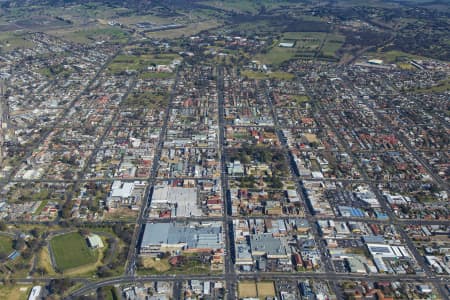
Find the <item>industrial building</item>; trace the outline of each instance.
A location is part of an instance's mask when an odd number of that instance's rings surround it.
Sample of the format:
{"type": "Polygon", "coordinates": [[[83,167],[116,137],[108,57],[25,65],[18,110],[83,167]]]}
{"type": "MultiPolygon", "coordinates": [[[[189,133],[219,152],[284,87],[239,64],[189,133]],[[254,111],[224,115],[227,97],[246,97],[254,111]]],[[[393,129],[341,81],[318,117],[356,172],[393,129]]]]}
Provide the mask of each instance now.
{"type": "Polygon", "coordinates": [[[206,251],[211,251],[224,248],[222,226],[218,221],[214,223],[202,224],[189,224],[189,225],[178,223],[146,223],[141,244],[141,254],[144,254],[156,256],[161,253],[169,252],[173,253],[177,253],[181,251],[197,252],[206,251]]]}

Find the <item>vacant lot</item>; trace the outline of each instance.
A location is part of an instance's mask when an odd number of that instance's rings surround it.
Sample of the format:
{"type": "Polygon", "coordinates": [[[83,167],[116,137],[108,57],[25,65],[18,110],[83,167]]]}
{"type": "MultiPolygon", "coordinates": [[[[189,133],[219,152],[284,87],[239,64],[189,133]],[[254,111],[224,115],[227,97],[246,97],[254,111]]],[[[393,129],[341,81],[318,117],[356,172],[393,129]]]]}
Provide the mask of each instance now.
{"type": "Polygon", "coordinates": [[[155,258],[149,257],[142,257],[142,263],[145,269],[153,269],[158,272],[165,272],[171,269],[167,259],[163,259],[157,260],[155,258]]]}
{"type": "Polygon", "coordinates": [[[65,270],[89,264],[93,264],[97,262],[98,256],[98,250],[95,250],[88,248],[85,238],[78,233],[70,233],[68,234],[61,235],[53,238],[50,243],[55,257],[56,263],[59,269],[65,270]]]}
{"type": "Polygon", "coordinates": [[[238,286],[239,298],[255,298],[258,296],[257,293],[257,288],[255,283],[254,282],[244,281],[243,282],[239,282],[238,286]]]}
{"type": "Polygon", "coordinates": [[[272,282],[258,282],[257,284],[257,288],[258,296],[259,298],[274,297],[275,295],[275,290],[274,283],[272,282]]]}

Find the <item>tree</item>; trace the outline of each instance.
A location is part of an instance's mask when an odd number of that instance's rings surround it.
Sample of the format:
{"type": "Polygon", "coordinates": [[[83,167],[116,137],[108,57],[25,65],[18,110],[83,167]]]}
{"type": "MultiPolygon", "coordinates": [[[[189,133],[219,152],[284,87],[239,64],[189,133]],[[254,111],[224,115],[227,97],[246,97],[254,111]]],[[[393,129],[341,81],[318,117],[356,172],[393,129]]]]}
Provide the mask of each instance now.
{"type": "Polygon", "coordinates": [[[78,231],[80,235],[85,236],[89,235],[90,233],[90,231],[89,230],[85,228],[80,228],[82,229],[78,229],[80,230],[78,231]]]}
{"type": "Polygon", "coordinates": [[[29,249],[27,249],[23,251],[22,252],[21,254],[23,258],[27,260],[27,259],[31,258],[32,254],[31,250],[29,249]]]}
{"type": "Polygon", "coordinates": [[[60,295],[64,294],[64,292],[68,290],[72,284],[72,281],[66,278],[62,278],[64,279],[52,279],[49,284],[48,288],[51,294],[55,294],[60,295]]]}
{"type": "Polygon", "coordinates": [[[71,216],[71,204],[69,202],[65,202],[62,208],[61,215],[64,219],[69,219],[71,216]]]}
{"type": "Polygon", "coordinates": [[[37,228],[32,228],[34,229],[30,230],[30,233],[33,237],[38,238],[39,236],[39,232],[37,228]]]}
{"type": "Polygon", "coordinates": [[[17,239],[13,241],[13,248],[16,250],[21,250],[26,246],[25,242],[23,238],[17,238],[17,239]]]}
{"type": "Polygon", "coordinates": [[[97,273],[98,276],[103,278],[104,277],[108,277],[112,276],[112,273],[109,267],[105,266],[102,266],[98,268],[97,273]]]}

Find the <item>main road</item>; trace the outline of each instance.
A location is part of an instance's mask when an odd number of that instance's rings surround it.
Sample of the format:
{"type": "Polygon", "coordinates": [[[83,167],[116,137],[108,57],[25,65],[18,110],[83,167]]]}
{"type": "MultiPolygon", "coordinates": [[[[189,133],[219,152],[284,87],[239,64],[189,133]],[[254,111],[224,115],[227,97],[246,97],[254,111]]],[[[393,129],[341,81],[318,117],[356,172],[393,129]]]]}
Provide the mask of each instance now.
{"type": "Polygon", "coordinates": [[[136,262],[139,252],[140,234],[143,232],[149,211],[153,189],[161,156],[169,120],[170,112],[173,106],[173,101],[176,89],[179,79],[179,69],[177,69],[176,76],[169,97],[169,104],[166,106],[163,124],[159,136],[158,144],[155,153],[147,188],[143,200],[138,218],[136,224],[136,228],[133,235],[128,255],[126,270],[126,275],[134,275],[136,270],[136,262]]]}

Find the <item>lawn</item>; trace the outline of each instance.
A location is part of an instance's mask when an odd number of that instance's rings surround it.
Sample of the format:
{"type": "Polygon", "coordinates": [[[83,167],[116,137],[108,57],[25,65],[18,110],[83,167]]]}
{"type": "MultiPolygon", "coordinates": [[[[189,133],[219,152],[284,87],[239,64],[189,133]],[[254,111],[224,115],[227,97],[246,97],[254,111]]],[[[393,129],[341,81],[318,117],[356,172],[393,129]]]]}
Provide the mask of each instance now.
{"type": "Polygon", "coordinates": [[[242,12],[240,13],[244,12],[253,14],[258,12],[259,6],[259,5],[251,1],[245,0],[244,1],[240,0],[228,0],[225,2],[211,1],[207,1],[201,2],[202,4],[209,5],[213,7],[217,7],[217,8],[229,11],[242,12]]]}
{"type": "Polygon", "coordinates": [[[327,38],[323,46],[322,51],[323,56],[328,57],[334,57],[336,53],[341,47],[345,41],[345,37],[341,35],[335,34],[330,34],[327,38]]]}
{"type": "Polygon", "coordinates": [[[143,79],[167,79],[175,77],[175,73],[163,72],[142,72],[139,77],[143,79]]]}
{"type": "Polygon", "coordinates": [[[42,211],[44,207],[48,204],[48,201],[46,200],[42,201],[41,202],[41,203],[35,212],[34,215],[39,215],[42,211]]]}
{"type": "Polygon", "coordinates": [[[296,3],[292,1],[287,1],[279,0],[275,1],[271,0],[262,0],[258,1],[250,0],[236,0],[218,1],[208,0],[200,2],[200,3],[223,10],[244,13],[256,14],[263,6],[269,10],[278,8],[282,6],[296,7],[302,4],[296,3]]]}
{"type": "Polygon", "coordinates": [[[39,252],[38,256],[39,254],[38,266],[46,271],[48,275],[56,275],[56,274],[52,266],[52,265],[49,253],[48,254],[48,249],[49,248],[45,247],[39,252]]]}
{"type": "Polygon", "coordinates": [[[301,104],[301,103],[309,101],[309,97],[305,95],[293,95],[292,97],[295,101],[297,104],[301,104]]]}
{"type": "Polygon", "coordinates": [[[86,239],[78,233],[70,233],[54,237],[50,242],[55,258],[58,268],[62,270],[66,270],[78,267],[89,264],[95,264],[98,259],[98,250],[94,250],[90,249],[87,245],[86,239]]]}
{"type": "Polygon", "coordinates": [[[413,66],[409,63],[403,62],[399,62],[401,63],[397,63],[397,65],[400,69],[405,70],[415,70],[415,67],[413,66]]]}
{"type": "Polygon", "coordinates": [[[140,274],[147,274],[145,275],[154,274],[204,274],[215,273],[211,271],[211,270],[209,265],[196,260],[188,255],[185,255],[185,260],[183,264],[179,266],[171,266],[168,259],[164,258],[159,260],[149,257],[142,257],[142,268],[140,268],[140,274]]]}
{"type": "Polygon", "coordinates": [[[130,94],[128,98],[122,102],[123,107],[131,108],[142,107],[155,108],[162,107],[168,104],[168,95],[160,94],[156,94],[149,92],[144,92],[142,93],[134,93],[130,94]]]}
{"type": "Polygon", "coordinates": [[[0,253],[3,254],[8,255],[13,251],[12,244],[12,240],[11,238],[6,236],[0,235],[0,253]]]}
{"type": "Polygon", "coordinates": [[[284,62],[289,60],[295,57],[296,55],[297,50],[294,48],[282,48],[277,46],[279,45],[276,45],[269,49],[267,53],[261,54],[256,57],[259,60],[265,64],[273,65],[277,66],[284,62]]]}
{"type": "Polygon", "coordinates": [[[20,48],[28,48],[33,47],[34,43],[32,41],[28,40],[28,34],[9,32],[1,32],[0,34],[0,38],[1,48],[2,48],[9,51],[10,50],[20,48]]]}
{"type": "Polygon", "coordinates": [[[316,54],[324,40],[327,39],[328,45],[326,42],[323,49],[325,55],[334,56],[335,52],[342,46],[343,37],[338,35],[331,35],[327,38],[327,34],[323,32],[285,32],[279,41],[276,41],[268,48],[266,53],[260,54],[255,58],[266,64],[277,66],[284,62],[294,58],[312,57],[316,54]],[[281,42],[294,43],[294,47],[290,48],[284,47],[278,47],[281,42]]]}
{"type": "Polygon", "coordinates": [[[89,43],[100,41],[108,41],[114,43],[125,43],[128,38],[128,33],[116,27],[107,26],[93,26],[93,27],[82,29],[75,29],[73,28],[60,30],[50,31],[48,32],[50,33],[76,43],[84,44],[89,43]]]}
{"type": "MultiPolygon", "coordinates": [[[[150,65],[169,65],[175,59],[180,59],[179,55],[169,54],[160,54],[156,55],[145,53],[146,50],[138,48],[128,48],[127,50],[134,54],[123,54],[119,55],[110,63],[108,67],[108,71],[114,74],[117,74],[126,71],[126,70],[143,71],[150,65]]],[[[153,75],[156,77],[147,77],[150,78],[168,78],[172,76],[166,73],[162,73],[158,75],[153,75]]]]}
{"type": "Polygon", "coordinates": [[[446,79],[448,80],[443,80],[441,81],[436,85],[432,87],[428,88],[420,89],[416,89],[415,92],[420,93],[431,93],[435,92],[436,93],[440,93],[448,91],[450,91],[450,79],[446,79]]]}
{"type": "Polygon", "coordinates": [[[0,285],[0,299],[17,300],[24,300],[28,299],[31,287],[22,285],[21,286],[17,285],[10,286],[0,285]]]}
{"type": "Polygon", "coordinates": [[[207,20],[204,21],[188,24],[185,27],[177,29],[166,30],[151,32],[147,32],[146,35],[151,38],[178,38],[182,36],[191,36],[197,34],[202,31],[222,26],[223,23],[215,20],[207,20]]]}

